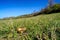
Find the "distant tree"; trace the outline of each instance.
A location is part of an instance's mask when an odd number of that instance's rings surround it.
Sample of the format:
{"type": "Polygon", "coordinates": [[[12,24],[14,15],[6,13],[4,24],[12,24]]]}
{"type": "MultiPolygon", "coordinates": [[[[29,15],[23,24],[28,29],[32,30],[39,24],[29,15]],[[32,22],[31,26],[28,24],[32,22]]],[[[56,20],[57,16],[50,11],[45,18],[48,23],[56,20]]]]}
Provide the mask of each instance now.
{"type": "Polygon", "coordinates": [[[48,6],[51,7],[54,5],[54,0],[48,0],[48,6]]]}

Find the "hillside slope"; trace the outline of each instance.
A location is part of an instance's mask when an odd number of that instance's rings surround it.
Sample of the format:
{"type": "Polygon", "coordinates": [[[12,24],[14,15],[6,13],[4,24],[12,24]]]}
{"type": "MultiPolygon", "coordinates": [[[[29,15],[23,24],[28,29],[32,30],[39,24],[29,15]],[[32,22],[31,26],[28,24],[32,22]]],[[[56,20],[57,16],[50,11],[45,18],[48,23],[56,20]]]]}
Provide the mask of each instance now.
{"type": "Polygon", "coordinates": [[[40,39],[45,40],[56,40],[54,39],[59,40],[60,40],[60,13],[56,13],[54,14],[40,15],[38,16],[27,18],[14,19],[6,20],[0,20],[0,40],[5,40],[3,39],[10,40],[40,40],[38,39],[42,40],[40,39]],[[23,33],[18,33],[16,29],[20,27],[25,27],[27,30],[23,33]]]}

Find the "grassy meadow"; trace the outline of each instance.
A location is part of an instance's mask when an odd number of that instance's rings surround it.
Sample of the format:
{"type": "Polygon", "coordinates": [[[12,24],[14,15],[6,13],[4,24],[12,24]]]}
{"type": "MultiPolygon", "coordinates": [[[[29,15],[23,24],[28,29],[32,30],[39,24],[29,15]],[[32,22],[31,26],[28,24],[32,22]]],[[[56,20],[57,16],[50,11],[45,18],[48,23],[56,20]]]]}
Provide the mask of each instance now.
{"type": "Polygon", "coordinates": [[[16,19],[4,20],[0,20],[0,40],[60,40],[60,13],[54,13],[54,14],[40,15],[34,17],[24,18],[16,19]],[[18,33],[16,29],[21,27],[25,27],[26,29],[27,30],[23,33],[18,33]]]}

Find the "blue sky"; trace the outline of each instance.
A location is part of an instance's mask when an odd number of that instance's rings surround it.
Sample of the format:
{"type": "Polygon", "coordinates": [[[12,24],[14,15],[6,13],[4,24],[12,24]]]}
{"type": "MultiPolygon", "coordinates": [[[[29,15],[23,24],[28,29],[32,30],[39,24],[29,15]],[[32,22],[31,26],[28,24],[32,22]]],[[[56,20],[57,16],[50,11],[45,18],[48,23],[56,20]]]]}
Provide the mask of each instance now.
{"type": "MultiPolygon", "coordinates": [[[[13,16],[17,16],[27,14],[32,13],[34,11],[38,11],[47,6],[48,2],[48,0],[0,0],[0,18],[9,17],[13,16]]],[[[60,0],[55,0],[56,3],[60,3],[60,0]]]]}

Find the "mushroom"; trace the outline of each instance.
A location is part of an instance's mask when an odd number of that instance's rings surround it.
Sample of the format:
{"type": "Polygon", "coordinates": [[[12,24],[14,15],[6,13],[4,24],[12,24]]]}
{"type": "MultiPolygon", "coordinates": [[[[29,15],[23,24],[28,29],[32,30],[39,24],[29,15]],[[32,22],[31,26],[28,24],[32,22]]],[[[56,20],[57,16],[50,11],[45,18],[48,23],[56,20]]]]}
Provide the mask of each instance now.
{"type": "Polygon", "coordinates": [[[17,32],[20,33],[22,33],[26,31],[26,28],[24,27],[19,27],[21,28],[17,28],[17,32]]]}

